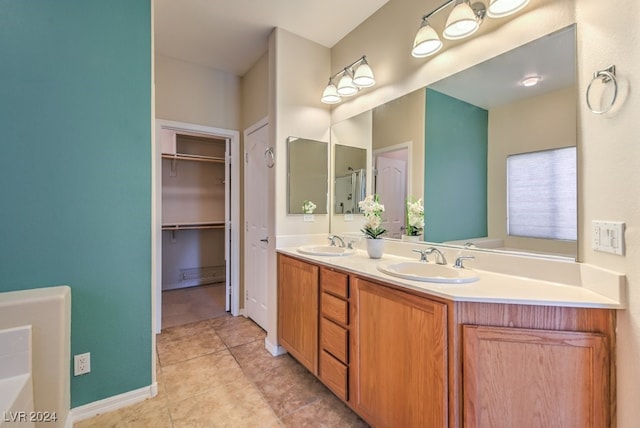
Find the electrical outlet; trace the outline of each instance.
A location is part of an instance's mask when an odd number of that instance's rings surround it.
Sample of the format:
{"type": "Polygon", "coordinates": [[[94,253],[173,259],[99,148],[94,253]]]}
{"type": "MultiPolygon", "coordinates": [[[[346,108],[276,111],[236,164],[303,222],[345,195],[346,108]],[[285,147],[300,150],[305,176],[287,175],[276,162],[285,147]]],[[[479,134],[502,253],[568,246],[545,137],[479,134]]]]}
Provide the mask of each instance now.
{"type": "Polygon", "coordinates": [[[90,361],[90,353],[87,353],[75,355],[74,358],[74,376],[82,375],[91,372],[90,361]]]}

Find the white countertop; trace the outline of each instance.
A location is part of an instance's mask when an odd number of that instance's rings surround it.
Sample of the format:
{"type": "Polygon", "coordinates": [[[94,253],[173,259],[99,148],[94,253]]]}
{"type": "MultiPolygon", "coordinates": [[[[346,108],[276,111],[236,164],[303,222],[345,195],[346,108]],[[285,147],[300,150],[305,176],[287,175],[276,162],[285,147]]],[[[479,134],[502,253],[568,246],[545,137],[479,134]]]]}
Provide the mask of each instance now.
{"type": "MultiPolygon", "coordinates": [[[[454,301],[553,306],[616,309],[621,309],[625,307],[623,300],[625,280],[624,275],[576,263],[575,268],[579,271],[580,283],[576,284],[562,283],[477,269],[471,269],[479,274],[479,281],[459,284],[436,283],[408,280],[387,275],[377,269],[378,264],[417,259],[388,254],[384,254],[381,259],[371,259],[364,250],[357,250],[355,254],[348,256],[317,256],[301,254],[294,248],[278,248],[278,252],[368,278],[392,284],[454,301]]],[[[553,264],[549,263],[543,269],[554,269],[553,264]]],[[[565,265],[558,268],[567,270],[565,265]]]]}

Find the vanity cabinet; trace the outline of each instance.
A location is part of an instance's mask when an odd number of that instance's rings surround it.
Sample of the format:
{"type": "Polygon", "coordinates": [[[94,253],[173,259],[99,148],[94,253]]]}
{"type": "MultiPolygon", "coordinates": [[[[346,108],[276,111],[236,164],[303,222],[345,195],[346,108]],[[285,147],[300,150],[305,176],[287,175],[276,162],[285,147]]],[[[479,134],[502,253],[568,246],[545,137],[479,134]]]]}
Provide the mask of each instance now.
{"type": "Polygon", "coordinates": [[[357,277],[354,281],[355,318],[353,323],[355,336],[354,346],[355,372],[354,409],[373,426],[390,427],[447,427],[448,396],[447,355],[447,306],[442,303],[411,294],[357,277]]]}
{"type": "Polygon", "coordinates": [[[571,332],[465,325],[463,329],[463,427],[517,426],[600,427],[608,427],[608,409],[600,403],[607,403],[608,393],[606,388],[609,368],[608,354],[605,335],[594,333],[571,332]]]}
{"type": "Polygon", "coordinates": [[[279,254],[278,316],[280,344],[373,427],[476,427],[541,426],[605,428],[616,425],[615,404],[615,310],[590,308],[453,301],[322,265],[279,254]]]}
{"type": "Polygon", "coordinates": [[[458,426],[471,427],[506,426],[607,427],[615,426],[615,336],[616,312],[612,310],[563,307],[466,302],[460,302],[455,305],[454,319],[457,368],[453,373],[455,387],[462,386],[454,395],[455,404],[451,410],[460,415],[458,426]]]}
{"type": "Polygon", "coordinates": [[[319,369],[318,376],[321,381],[339,397],[347,403],[350,398],[349,380],[350,376],[350,347],[349,343],[350,331],[350,279],[348,274],[322,267],[320,271],[320,292],[319,369]]]}
{"type": "Polygon", "coordinates": [[[310,371],[316,375],[318,374],[318,313],[319,267],[290,257],[280,255],[278,270],[278,335],[280,344],[297,360],[310,371]]]}

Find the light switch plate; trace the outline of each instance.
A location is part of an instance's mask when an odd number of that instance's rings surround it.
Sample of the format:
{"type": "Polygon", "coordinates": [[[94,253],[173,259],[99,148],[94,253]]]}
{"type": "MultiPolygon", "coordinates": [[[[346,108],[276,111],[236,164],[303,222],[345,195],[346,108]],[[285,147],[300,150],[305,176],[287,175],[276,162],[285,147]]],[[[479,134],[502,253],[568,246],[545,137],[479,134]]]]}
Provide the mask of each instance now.
{"type": "Polygon", "coordinates": [[[606,252],[619,255],[624,255],[624,238],[625,222],[604,221],[594,221],[592,223],[592,249],[596,251],[606,252]]]}

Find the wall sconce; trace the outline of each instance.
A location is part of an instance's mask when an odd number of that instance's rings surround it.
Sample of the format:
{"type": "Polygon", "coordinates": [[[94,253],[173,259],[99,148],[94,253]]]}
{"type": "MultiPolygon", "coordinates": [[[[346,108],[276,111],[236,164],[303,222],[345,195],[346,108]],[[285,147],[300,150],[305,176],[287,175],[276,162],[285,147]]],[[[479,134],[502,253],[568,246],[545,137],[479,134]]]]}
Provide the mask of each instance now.
{"type": "Polygon", "coordinates": [[[443,44],[436,31],[430,26],[428,19],[453,3],[455,4],[448,17],[442,34],[445,39],[456,40],[466,38],[477,31],[485,16],[493,18],[501,18],[518,12],[528,4],[530,0],[489,0],[488,8],[481,2],[470,4],[469,0],[448,0],[439,7],[423,16],[420,27],[415,37],[413,45],[412,56],[419,58],[427,57],[436,53],[442,48],[443,44]]]}
{"type": "Polygon", "coordinates": [[[342,70],[335,74],[330,76],[328,84],[324,89],[321,101],[327,104],[335,104],[340,102],[343,97],[349,97],[358,93],[360,89],[373,86],[375,82],[372,70],[366,60],[366,56],[363,56],[347,66],[342,70]],[[334,81],[340,76],[337,87],[334,81]]]}

